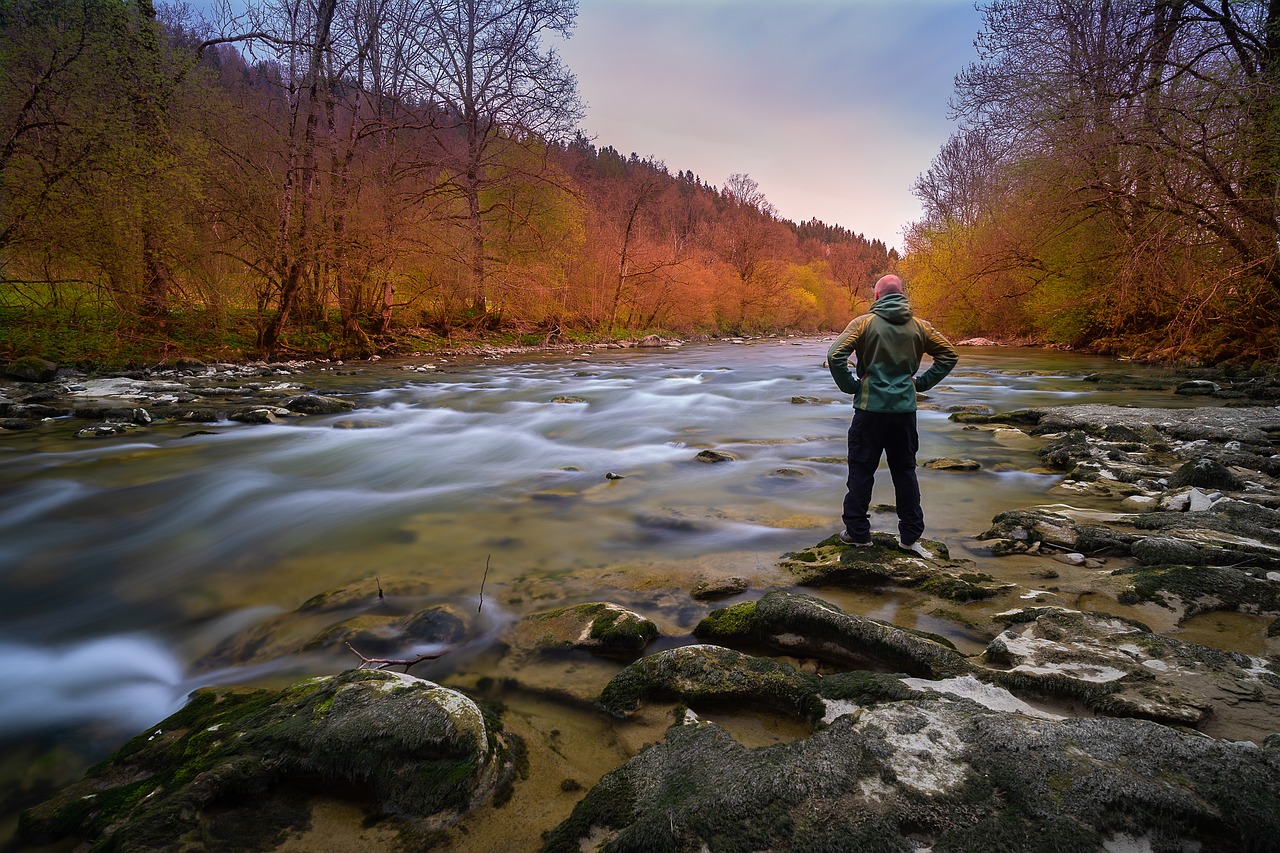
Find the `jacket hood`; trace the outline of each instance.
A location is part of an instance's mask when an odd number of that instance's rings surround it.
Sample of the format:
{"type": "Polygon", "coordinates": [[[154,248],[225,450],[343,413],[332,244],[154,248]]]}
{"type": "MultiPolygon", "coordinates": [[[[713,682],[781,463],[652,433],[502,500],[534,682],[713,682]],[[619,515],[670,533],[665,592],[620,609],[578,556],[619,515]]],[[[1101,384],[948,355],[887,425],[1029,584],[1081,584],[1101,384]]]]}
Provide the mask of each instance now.
{"type": "Polygon", "coordinates": [[[903,294],[888,294],[877,300],[871,307],[870,311],[880,317],[896,325],[903,325],[912,319],[913,314],[909,302],[903,294]]]}

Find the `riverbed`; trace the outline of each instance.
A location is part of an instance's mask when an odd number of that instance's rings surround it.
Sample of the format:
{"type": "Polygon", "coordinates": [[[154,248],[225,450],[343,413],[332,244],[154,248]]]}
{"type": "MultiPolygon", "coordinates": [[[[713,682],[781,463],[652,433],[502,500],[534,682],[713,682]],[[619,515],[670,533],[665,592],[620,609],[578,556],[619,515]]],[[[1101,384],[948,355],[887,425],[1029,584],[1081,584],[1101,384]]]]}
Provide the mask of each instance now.
{"type": "MultiPolygon", "coordinates": [[[[748,580],[747,598],[788,582],[775,561],[839,530],[849,405],[823,366],[827,340],[773,339],[667,348],[485,357],[431,357],[357,364],[319,364],[260,383],[343,397],[357,410],[266,425],[162,423],[113,439],[74,439],[66,422],[0,438],[0,796],[0,840],[11,834],[16,810],[180,706],[189,690],[212,684],[282,684],[304,675],[336,672],[357,662],[344,647],[243,666],[212,668],[195,663],[235,631],[296,607],[317,593],[362,579],[410,579],[426,587],[421,600],[479,613],[473,631],[439,660],[415,666],[414,675],[468,688],[502,673],[501,636],[515,619],[566,604],[606,599],[633,608],[657,622],[666,646],[690,642],[689,630],[712,606],[689,598],[694,584],[733,575],[748,580]],[[732,461],[709,465],[694,458],[704,448],[732,455],[732,461]]],[[[1146,372],[1115,360],[1040,350],[963,347],[957,370],[921,402],[919,458],[964,457],[982,464],[977,472],[920,471],[928,536],[994,575],[1025,572],[1025,563],[995,560],[974,539],[998,511],[1052,501],[1058,475],[1036,472],[1038,441],[1006,431],[965,429],[947,418],[953,406],[981,406],[996,410],[1085,402],[1167,407],[1205,402],[1162,391],[1107,390],[1083,378],[1094,371],[1146,372]]],[[[663,719],[621,725],[553,698],[546,694],[509,695],[489,686],[485,698],[506,705],[525,737],[557,739],[563,767],[535,767],[514,804],[539,831],[562,819],[576,796],[564,780],[587,787],[662,730],[663,719]]],[[[965,652],[982,646],[898,597],[834,591],[829,598],[848,610],[946,634],[965,652]]],[[[1252,651],[1258,626],[1224,618],[1207,626],[1220,647],[1252,651]]],[[[793,736],[747,713],[729,721],[743,740],[764,743],[793,736]]],[[[587,660],[540,676],[599,683],[620,665],[587,660]]],[[[878,479],[873,505],[893,503],[887,475],[878,479]]],[[[894,531],[894,515],[883,509],[872,516],[876,530],[894,531]]]]}

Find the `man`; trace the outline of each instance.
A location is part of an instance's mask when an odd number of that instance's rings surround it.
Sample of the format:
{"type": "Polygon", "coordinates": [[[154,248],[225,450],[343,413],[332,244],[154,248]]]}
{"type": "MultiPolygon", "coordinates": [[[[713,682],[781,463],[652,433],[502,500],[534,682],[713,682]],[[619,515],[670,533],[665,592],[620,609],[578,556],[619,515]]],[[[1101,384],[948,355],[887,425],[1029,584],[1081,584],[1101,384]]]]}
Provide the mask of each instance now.
{"type": "Polygon", "coordinates": [[[844,530],[838,535],[842,542],[855,546],[871,545],[869,508],[875,471],[882,455],[886,455],[895,491],[900,548],[929,559],[932,555],[919,541],[925,527],[915,466],[919,443],[916,422],[916,394],[934,387],[951,371],[959,358],[953,346],[925,320],[914,318],[899,276],[885,275],[876,282],[871,312],[853,319],[828,350],[828,367],[839,389],[854,396],[855,411],[848,435],[848,488],[843,507],[844,530]],[[915,377],[924,353],[931,356],[932,364],[925,374],[915,377]],[[856,374],[850,370],[849,356],[856,355],[856,374]]]}

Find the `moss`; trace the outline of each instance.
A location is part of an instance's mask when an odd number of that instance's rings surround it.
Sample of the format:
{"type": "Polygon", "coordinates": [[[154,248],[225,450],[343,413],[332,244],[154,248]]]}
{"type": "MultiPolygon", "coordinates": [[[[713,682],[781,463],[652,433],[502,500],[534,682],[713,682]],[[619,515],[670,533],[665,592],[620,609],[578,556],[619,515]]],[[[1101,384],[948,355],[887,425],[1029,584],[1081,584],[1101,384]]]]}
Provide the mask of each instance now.
{"type": "Polygon", "coordinates": [[[886,701],[897,701],[920,697],[919,693],[906,686],[901,680],[906,675],[901,673],[889,674],[859,670],[829,675],[821,679],[819,690],[825,699],[855,701],[863,706],[886,701]]]}
{"type": "Polygon", "coordinates": [[[609,647],[638,651],[659,635],[657,627],[650,621],[613,608],[606,608],[591,622],[590,637],[609,647]]]}
{"type": "Polygon", "coordinates": [[[952,576],[944,576],[930,579],[920,585],[919,589],[923,592],[942,598],[958,602],[981,600],[997,595],[997,590],[991,587],[986,587],[968,580],[963,575],[958,577],[952,576]]]}
{"type": "Polygon", "coordinates": [[[748,640],[756,637],[759,626],[756,616],[757,602],[743,602],[729,607],[714,610],[697,624],[693,631],[694,636],[704,640],[720,642],[735,640],[748,640]]]}
{"type": "Polygon", "coordinates": [[[1276,584],[1260,582],[1239,569],[1205,566],[1163,565],[1126,568],[1116,571],[1115,575],[1132,577],[1132,586],[1120,594],[1121,603],[1132,604],[1148,601],[1168,607],[1170,598],[1178,599],[1184,609],[1184,618],[1212,610],[1236,610],[1257,613],[1280,613],[1280,591],[1276,584]]]}

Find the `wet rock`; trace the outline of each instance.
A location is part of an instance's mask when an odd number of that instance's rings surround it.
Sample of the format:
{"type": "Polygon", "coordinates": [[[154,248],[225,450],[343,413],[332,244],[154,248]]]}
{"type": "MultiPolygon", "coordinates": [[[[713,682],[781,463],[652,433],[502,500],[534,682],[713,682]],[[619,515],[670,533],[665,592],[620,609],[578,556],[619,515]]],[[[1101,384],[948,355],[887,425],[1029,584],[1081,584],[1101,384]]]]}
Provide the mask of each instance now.
{"type": "Polygon", "coordinates": [[[582,650],[606,656],[633,657],[660,634],[655,624],[643,616],[613,603],[596,602],[565,607],[545,613],[528,616],[513,626],[507,637],[507,644],[520,652],[582,650]]]}
{"type": "Polygon", "coordinates": [[[305,394],[290,397],[282,401],[281,406],[292,412],[311,415],[323,415],[334,414],[353,410],[355,405],[345,400],[333,397],[314,394],[305,394]]]}
{"type": "Polygon", "coordinates": [[[1159,502],[1157,498],[1149,495],[1141,494],[1134,494],[1126,497],[1121,501],[1121,505],[1124,509],[1135,512],[1141,512],[1152,511],[1158,508],[1159,502]]]}
{"type": "Polygon", "coordinates": [[[1241,491],[1245,485],[1244,480],[1213,459],[1203,458],[1183,464],[1169,479],[1169,487],[1176,488],[1191,486],[1228,491],[1241,491]]]}
{"type": "Polygon", "coordinates": [[[72,415],[80,419],[99,419],[109,421],[125,422],[143,426],[153,423],[153,418],[147,409],[138,407],[80,407],[73,410],[72,415]]]}
{"type": "Polygon", "coordinates": [[[7,365],[4,371],[5,375],[24,381],[43,383],[51,382],[57,377],[58,369],[57,363],[34,356],[25,356],[15,360],[7,365]]]}
{"type": "Polygon", "coordinates": [[[581,404],[588,403],[588,399],[573,395],[558,395],[552,398],[551,402],[562,404],[581,404]]]}
{"type": "Polygon", "coordinates": [[[106,850],[228,849],[217,828],[230,807],[239,818],[234,848],[244,850],[274,850],[291,831],[310,822],[306,791],[323,791],[328,797],[348,797],[375,819],[418,833],[456,820],[511,785],[516,771],[512,743],[497,721],[462,694],[406,674],[356,669],[337,676],[309,679],[282,690],[198,690],[182,710],[130,741],[111,759],[91,769],[84,779],[22,814],[19,831],[26,843],[48,844],[71,835],[106,850]]]}
{"type": "Polygon", "coordinates": [[[194,664],[197,671],[273,660],[304,652],[327,651],[351,661],[348,642],[360,655],[408,660],[423,652],[435,652],[462,641],[470,629],[463,612],[447,603],[429,602],[422,597],[429,588],[424,582],[392,577],[379,581],[370,578],[314,596],[295,610],[270,617],[226,637],[194,664]]]}
{"type": "Polygon", "coordinates": [[[848,613],[828,602],[807,595],[777,591],[766,594],[758,602],[746,602],[713,612],[695,627],[694,635],[702,640],[726,646],[764,646],[794,656],[816,658],[846,667],[906,672],[915,675],[937,678],[967,672],[969,665],[947,640],[938,636],[901,628],[888,623],[848,613]]]}
{"type": "Polygon", "coordinates": [[[696,461],[712,464],[733,461],[738,458],[732,454],[718,450],[706,449],[698,453],[694,458],[696,461]]]}
{"type": "Polygon", "coordinates": [[[690,596],[696,600],[705,601],[729,597],[740,594],[746,591],[749,585],[746,579],[737,576],[700,581],[690,592],[690,596]]]}
{"type": "Polygon", "coordinates": [[[1187,380],[1176,385],[1175,394],[1192,396],[1195,395],[1211,395],[1220,390],[1220,386],[1213,382],[1206,380],[1187,380]]]}
{"type": "Polygon", "coordinates": [[[964,852],[1119,849],[1126,839],[1171,839],[1170,848],[1189,845],[1205,849],[1269,849],[1280,830],[1280,754],[1246,745],[1214,741],[1144,721],[1095,719],[1052,721],[989,710],[968,701],[916,700],[880,704],[835,719],[830,726],[794,743],[749,750],[716,725],[694,721],[669,728],[665,739],[603,778],[546,841],[546,853],[576,853],[583,849],[688,851],[736,849],[802,853],[819,850],[904,851],[930,849],[964,852]]]}
{"type": "Polygon", "coordinates": [[[1132,555],[1143,565],[1166,565],[1170,564],[1201,565],[1204,559],[1200,549],[1190,543],[1170,537],[1151,536],[1140,539],[1131,546],[1132,555]]]}
{"type": "Polygon", "coordinates": [[[102,438],[118,436],[140,429],[139,425],[130,422],[126,423],[118,422],[105,422],[89,427],[83,428],[74,433],[74,438],[102,438]]]}
{"type": "Polygon", "coordinates": [[[776,709],[805,719],[816,720],[822,716],[823,705],[817,694],[817,678],[773,659],[754,657],[715,645],[694,645],[671,649],[639,659],[620,672],[604,687],[598,702],[602,709],[617,717],[625,717],[637,710],[645,699],[651,697],[673,698],[685,703],[716,702],[748,703],[776,709]]]}
{"type": "Polygon", "coordinates": [[[1108,550],[1124,553],[1128,552],[1129,543],[1139,538],[1136,534],[1114,529],[1105,525],[1078,521],[1066,514],[1048,506],[1021,510],[1013,510],[999,514],[993,518],[992,527],[978,536],[978,540],[1011,540],[1025,543],[1029,546],[1035,544],[1048,545],[1065,550],[1093,554],[1108,550]]]}
{"type": "Polygon", "coordinates": [[[982,659],[992,670],[976,672],[1020,695],[1036,694],[1081,699],[1093,710],[1115,716],[1141,717],[1171,724],[1201,725],[1210,719],[1217,726],[1232,726],[1234,732],[1247,731],[1259,740],[1267,733],[1257,731],[1258,720],[1266,720],[1280,710],[1280,676],[1276,662],[1184,642],[1156,634],[1137,622],[1100,613],[1086,613],[1056,608],[1033,608],[998,615],[1012,626],[989,644],[982,659]]]}
{"type": "Polygon", "coordinates": [[[1171,380],[1152,377],[1139,377],[1126,374],[1099,372],[1082,377],[1083,381],[1095,384],[1105,388],[1114,389],[1137,390],[1165,390],[1177,384],[1171,380]]]}
{"type": "Polygon", "coordinates": [[[830,402],[832,402],[821,398],[803,395],[795,395],[790,398],[790,402],[793,404],[824,404],[830,402]]]}
{"type": "Polygon", "coordinates": [[[974,460],[970,459],[961,459],[949,457],[943,457],[929,460],[922,463],[922,467],[935,470],[966,471],[975,471],[981,469],[981,464],[974,460]]]}
{"type": "Polygon", "coordinates": [[[1117,570],[1117,576],[1131,578],[1132,585],[1119,596],[1121,603],[1129,604],[1150,601],[1181,612],[1180,621],[1210,611],[1226,610],[1258,615],[1280,615],[1280,584],[1265,574],[1260,576],[1236,567],[1205,566],[1197,562],[1184,564],[1164,563],[1117,570]]]}
{"type": "Polygon", "coordinates": [[[935,557],[929,560],[897,549],[895,537],[884,533],[872,532],[872,546],[860,547],[847,546],[834,535],[809,548],[785,554],[778,565],[791,573],[799,584],[807,586],[841,586],[864,587],[892,586],[909,588],[957,601],[977,600],[995,595],[999,588],[990,576],[976,571],[971,560],[951,560],[945,542],[925,539],[920,541],[935,557]]]}
{"type": "Polygon", "coordinates": [[[19,418],[0,418],[0,430],[19,431],[24,431],[37,428],[38,424],[33,421],[19,418]]]}
{"type": "Polygon", "coordinates": [[[289,409],[277,406],[255,406],[234,410],[227,415],[228,419],[239,422],[253,424],[271,424],[278,423],[281,419],[301,416],[289,409]]]}
{"type": "Polygon", "coordinates": [[[9,404],[0,404],[0,415],[15,418],[36,420],[59,417],[65,414],[68,410],[46,405],[33,403],[9,404]]]}

